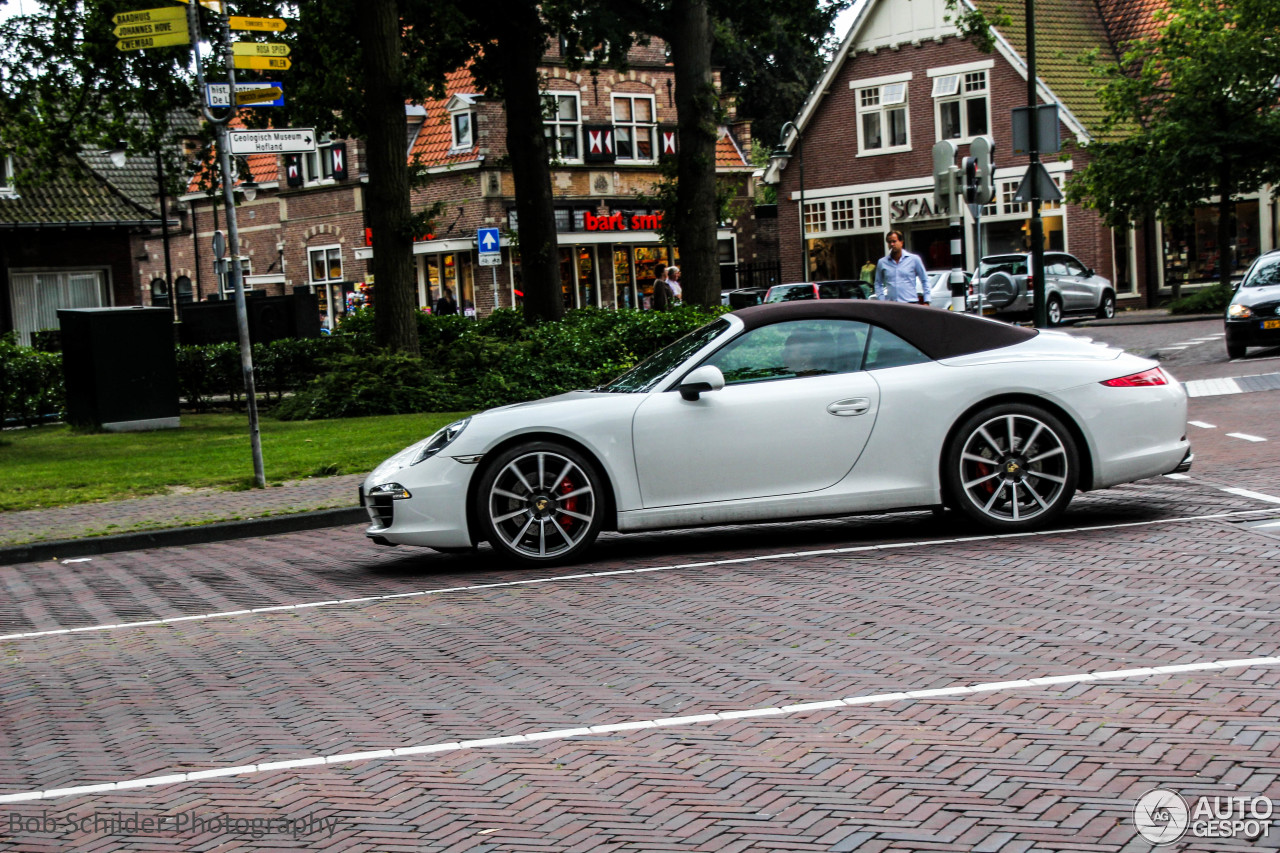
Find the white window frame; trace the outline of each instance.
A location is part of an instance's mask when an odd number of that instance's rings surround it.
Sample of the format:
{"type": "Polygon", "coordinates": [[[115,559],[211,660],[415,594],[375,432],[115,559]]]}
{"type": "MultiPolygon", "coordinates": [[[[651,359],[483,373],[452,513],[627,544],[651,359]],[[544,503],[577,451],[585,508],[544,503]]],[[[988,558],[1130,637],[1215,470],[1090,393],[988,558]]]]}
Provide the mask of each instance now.
{"type": "Polygon", "coordinates": [[[583,163],[581,94],[576,91],[548,90],[541,93],[543,108],[543,128],[547,138],[552,159],[567,163],[583,163]],[[560,148],[561,131],[572,128],[576,153],[572,156],[564,156],[560,148]],[[559,102],[561,98],[573,99],[575,117],[572,121],[559,119],[559,102]],[[555,104],[555,110],[551,109],[551,104],[555,104]]]}
{"type": "Polygon", "coordinates": [[[990,73],[984,68],[957,71],[953,74],[933,76],[932,93],[934,100],[936,140],[948,139],[960,144],[970,143],[975,136],[989,134],[991,126],[990,73]],[[943,109],[949,104],[956,104],[959,121],[959,136],[944,136],[943,109]],[[970,101],[982,101],[986,114],[986,127],[976,131],[969,126],[969,105],[970,101]]]}
{"type": "MultiPolygon", "coordinates": [[[[227,265],[226,272],[219,274],[219,287],[224,298],[229,299],[234,298],[235,291],[233,282],[230,273],[230,267],[227,265]]],[[[252,274],[252,260],[247,256],[241,256],[240,261],[242,288],[247,292],[253,289],[247,283],[247,277],[252,274]]]]}
{"type": "Polygon", "coordinates": [[[656,103],[653,95],[624,93],[618,94],[614,93],[611,102],[611,119],[614,129],[615,161],[623,162],[651,163],[655,161],[659,142],[656,118],[656,103]],[[642,156],[638,153],[637,132],[640,128],[647,130],[649,135],[649,156],[642,156]],[[650,120],[646,122],[636,121],[635,116],[635,106],[637,101],[648,102],[650,120]],[[630,131],[631,144],[633,152],[632,156],[623,156],[621,152],[621,139],[623,131],[630,131]],[[630,120],[618,120],[616,104],[620,101],[630,101],[630,120]]]}
{"type": "Polygon", "coordinates": [[[301,155],[302,172],[304,185],[313,185],[331,183],[335,182],[332,172],[332,161],[328,151],[336,141],[330,137],[322,139],[317,139],[317,146],[315,152],[306,152],[301,155]]]}
{"type": "Polygon", "coordinates": [[[326,245],[308,246],[307,254],[308,285],[323,285],[344,281],[342,273],[344,262],[342,255],[342,247],[338,244],[324,244],[326,245]],[[326,277],[322,279],[314,278],[314,263],[313,256],[318,253],[324,253],[326,261],[325,267],[326,277]],[[335,278],[328,274],[329,268],[328,260],[330,252],[337,252],[339,264],[339,275],[335,278]]]}
{"type": "Polygon", "coordinates": [[[855,99],[858,157],[873,156],[911,151],[910,92],[911,73],[850,81],[849,86],[855,99]],[[881,131],[881,146],[868,149],[865,131],[865,117],[878,114],[881,131]],[[890,113],[902,110],[905,141],[897,145],[889,145],[890,113]],[[876,103],[868,103],[873,96],[876,103]]]}
{"type": "Polygon", "coordinates": [[[0,156],[0,197],[12,198],[17,196],[14,184],[14,168],[11,155],[0,156]]]}
{"type": "Polygon", "coordinates": [[[468,94],[456,94],[448,101],[447,110],[450,117],[451,139],[450,153],[472,150],[475,144],[476,135],[475,131],[476,115],[474,108],[475,96],[468,94]],[[460,124],[466,124],[465,129],[460,129],[460,124]]]}
{"type": "Polygon", "coordinates": [[[56,328],[58,324],[56,312],[60,308],[79,308],[110,306],[111,278],[109,269],[89,267],[61,269],[45,268],[13,268],[9,270],[11,315],[20,346],[32,346],[31,333],[46,328],[56,328]],[[83,279],[94,278],[91,289],[83,279]],[[73,283],[73,278],[82,279],[73,283]]]}

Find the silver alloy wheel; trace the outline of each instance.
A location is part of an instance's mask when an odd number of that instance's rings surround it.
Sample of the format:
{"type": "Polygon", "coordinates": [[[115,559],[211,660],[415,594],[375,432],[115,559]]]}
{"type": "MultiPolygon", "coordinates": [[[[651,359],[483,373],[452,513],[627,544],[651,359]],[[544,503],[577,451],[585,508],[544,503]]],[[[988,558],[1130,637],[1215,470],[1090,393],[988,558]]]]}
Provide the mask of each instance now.
{"type": "Polygon", "coordinates": [[[1105,293],[1097,316],[1101,319],[1110,319],[1114,317],[1115,313],[1115,297],[1109,293],[1105,293]]]}
{"type": "Polygon", "coordinates": [[[971,431],[961,447],[958,475],[965,496],[975,509],[989,518],[1001,522],[1023,522],[1032,520],[1051,510],[1061,498],[1069,479],[1071,459],[1063,440],[1050,425],[1032,415],[1021,413],[1003,413],[983,422],[971,431]]]}
{"type": "Polygon", "coordinates": [[[1047,318],[1049,326],[1056,326],[1060,324],[1062,320],[1062,305],[1060,300],[1056,296],[1049,299],[1047,306],[1047,318]]]}
{"type": "Polygon", "coordinates": [[[592,479],[577,462],[553,450],[536,450],[514,457],[493,478],[486,503],[490,524],[507,549],[519,555],[535,559],[553,558],[571,551],[593,533],[598,504],[592,479]]]}

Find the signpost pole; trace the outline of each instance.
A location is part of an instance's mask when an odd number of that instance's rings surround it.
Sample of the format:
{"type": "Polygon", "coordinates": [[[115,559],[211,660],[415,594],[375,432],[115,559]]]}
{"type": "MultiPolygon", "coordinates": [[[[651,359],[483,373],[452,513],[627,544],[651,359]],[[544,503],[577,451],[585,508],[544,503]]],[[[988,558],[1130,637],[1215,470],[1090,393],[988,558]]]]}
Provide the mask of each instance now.
{"type": "MultiPolygon", "coordinates": [[[[225,202],[230,261],[229,273],[234,287],[237,324],[240,346],[242,371],[248,412],[255,485],[259,488],[266,488],[253,369],[252,354],[244,292],[238,233],[238,222],[232,178],[232,166],[229,135],[227,126],[236,113],[234,98],[236,86],[227,9],[224,2],[221,14],[221,28],[222,47],[227,64],[229,92],[233,93],[232,105],[228,114],[219,118],[212,115],[207,106],[201,106],[206,118],[217,127],[217,148],[225,202]]],[[[200,92],[205,90],[203,71],[199,54],[199,34],[196,4],[191,2],[188,9],[189,27],[195,36],[192,40],[200,92]]]]}
{"type": "Polygon", "coordinates": [[[1041,197],[1036,173],[1039,165],[1039,151],[1037,109],[1037,90],[1036,77],[1034,0],[1025,0],[1027,55],[1028,74],[1027,78],[1029,115],[1029,156],[1031,167],[1031,218],[1029,223],[1031,260],[1034,301],[1034,326],[1041,329],[1049,325],[1045,292],[1043,232],[1043,221],[1041,215],[1041,197]]]}

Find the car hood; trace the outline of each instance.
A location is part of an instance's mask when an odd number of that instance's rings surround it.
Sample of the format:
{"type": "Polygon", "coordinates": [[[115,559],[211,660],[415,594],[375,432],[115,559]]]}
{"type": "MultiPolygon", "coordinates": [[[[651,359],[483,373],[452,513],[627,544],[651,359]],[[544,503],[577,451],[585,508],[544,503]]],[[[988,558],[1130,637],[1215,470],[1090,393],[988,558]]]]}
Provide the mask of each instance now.
{"type": "Polygon", "coordinates": [[[1232,299],[1232,303],[1249,306],[1275,301],[1280,301],[1280,285],[1271,285],[1273,286],[1239,288],[1232,299]]]}
{"type": "Polygon", "coordinates": [[[1040,334],[1023,342],[1001,348],[940,360],[940,364],[947,366],[966,366],[1032,360],[1038,361],[1047,360],[1108,361],[1114,360],[1122,354],[1123,350],[1088,339],[1050,330],[1041,330],[1040,334]]]}

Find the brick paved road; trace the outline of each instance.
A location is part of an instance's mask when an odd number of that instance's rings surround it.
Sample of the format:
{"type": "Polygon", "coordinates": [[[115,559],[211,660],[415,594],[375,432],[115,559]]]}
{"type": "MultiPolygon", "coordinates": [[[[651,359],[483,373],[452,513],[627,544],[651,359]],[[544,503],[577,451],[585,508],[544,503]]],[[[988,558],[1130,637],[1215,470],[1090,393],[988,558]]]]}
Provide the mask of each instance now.
{"type": "MultiPolygon", "coordinates": [[[[1269,507],[1216,486],[1240,486],[1280,496],[1280,474],[1266,410],[1280,399],[1278,391],[1194,403],[1193,414],[1219,427],[1194,436],[1201,459],[1189,481],[1155,480],[1078,498],[1061,531],[1043,536],[931,542],[970,534],[960,523],[914,514],[606,539],[588,566],[539,572],[493,566],[485,554],[459,558],[368,545],[356,529],[102,556],[88,562],[0,567],[0,632],[42,631],[245,608],[754,557],[883,543],[904,547],[709,565],[138,627],[0,641],[0,795],[284,760],[968,684],[1280,654],[1280,539],[1244,525],[1259,514],[1179,520],[1269,507]],[[1225,437],[1239,428],[1272,438],[1259,446],[1225,437]]],[[[858,850],[1147,850],[1129,816],[1136,797],[1160,784],[1189,795],[1280,794],[1280,666],[1254,666],[940,697],[286,769],[0,806],[0,850],[858,850]],[[193,833],[67,829],[66,821],[125,811],[136,817],[336,818],[337,826],[298,838],[208,827],[193,833]]],[[[1280,827],[1261,841],[1183,841],[1172,850],[1279,849],[1280,827]]]]}

